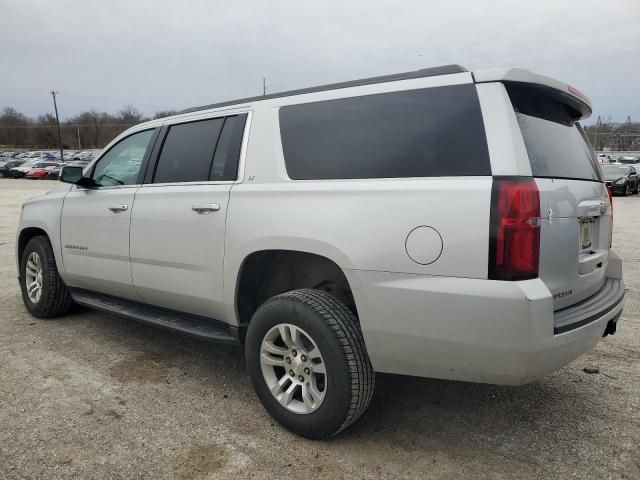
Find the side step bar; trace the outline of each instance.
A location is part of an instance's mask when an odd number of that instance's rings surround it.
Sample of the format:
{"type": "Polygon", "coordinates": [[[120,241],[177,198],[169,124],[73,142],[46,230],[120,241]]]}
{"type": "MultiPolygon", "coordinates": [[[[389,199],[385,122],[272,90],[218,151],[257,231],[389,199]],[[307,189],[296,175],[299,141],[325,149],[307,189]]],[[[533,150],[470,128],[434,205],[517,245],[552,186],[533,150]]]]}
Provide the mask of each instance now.
{"type": "Polygon", "coordinates": [[[70,293],[74,301],[80,305],[109,313],[143,323],[167,329],[211,342],[226,344],[240,344],[237,327],[212,319],[153,306],[142,303],[110,296],[81,289],[71,288],[70,293]]]}

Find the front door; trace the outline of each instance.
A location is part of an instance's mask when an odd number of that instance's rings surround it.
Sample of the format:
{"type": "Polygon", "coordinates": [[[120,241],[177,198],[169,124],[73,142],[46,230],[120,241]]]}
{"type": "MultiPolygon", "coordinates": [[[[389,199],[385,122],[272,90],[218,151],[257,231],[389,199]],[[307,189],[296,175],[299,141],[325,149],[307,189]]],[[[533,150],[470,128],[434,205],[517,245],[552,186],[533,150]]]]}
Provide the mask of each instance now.
{"type": "Polygon", "coordinates": [[[140,185],[142,164],[154,134],[154,130],[147,130],[129,135],[109,149],[95,164],[88,175],[95,181],[95,188],[73,187],[64,200],[61,222],[61,240],[66,283],[71,286],[131,299],[138,299],[132,284],[129,250],[129,229],[135,194],[140,185]]]}

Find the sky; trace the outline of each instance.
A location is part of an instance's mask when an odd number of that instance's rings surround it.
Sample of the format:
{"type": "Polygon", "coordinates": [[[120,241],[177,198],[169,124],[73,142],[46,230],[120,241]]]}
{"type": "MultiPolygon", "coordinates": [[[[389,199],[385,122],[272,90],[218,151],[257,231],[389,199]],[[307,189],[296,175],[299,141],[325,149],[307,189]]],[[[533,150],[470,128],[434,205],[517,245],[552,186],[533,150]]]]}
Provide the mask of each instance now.
{"type": "Polygon", "coordinates": [[[518,66],[571,83],[592,98],[594,111],[590,124],[599,116],[623,122],[628,115],[640,122],[640,0],[512,0],[368,1],[201,0],[0,0],[0,108],[11,106],[30,116],[53,111],[50,90],[58,91],[59,110],[62,120],[92,108],[114,113],[129,103],[148,116],[159,110],[179,109],[260,94],[264,76],[268,93],[454,63],[473,69],[518,66]]]}

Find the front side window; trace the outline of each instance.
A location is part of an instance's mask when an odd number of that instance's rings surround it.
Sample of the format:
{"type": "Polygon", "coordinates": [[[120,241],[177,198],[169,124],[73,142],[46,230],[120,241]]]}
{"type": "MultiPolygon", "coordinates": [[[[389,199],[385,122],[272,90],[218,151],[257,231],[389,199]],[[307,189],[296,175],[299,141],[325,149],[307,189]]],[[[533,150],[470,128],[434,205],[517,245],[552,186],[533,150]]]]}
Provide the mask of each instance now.
{"type": "Polygon", "coordinates": [[[133,185],[138,183],[138,177],[144,157],[155,130],[146,130],[132,135],[121,141],[113,147],[99,160],[94,168],[92,178],[97,186],[112,186],[133,185]]]}

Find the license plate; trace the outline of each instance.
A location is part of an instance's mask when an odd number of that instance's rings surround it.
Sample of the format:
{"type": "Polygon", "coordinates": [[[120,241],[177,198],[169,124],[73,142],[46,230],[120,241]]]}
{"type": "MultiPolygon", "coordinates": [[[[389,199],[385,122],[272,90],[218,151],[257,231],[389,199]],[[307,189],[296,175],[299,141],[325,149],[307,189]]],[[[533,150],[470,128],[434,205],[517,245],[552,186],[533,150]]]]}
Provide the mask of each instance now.
{"type": "Polygon", "coordinates": [[[591,248],[592,244],[593,220],[589,219],[585,219],[580,221],[580,237],[581,249],[583,250],[591,248]]]}

